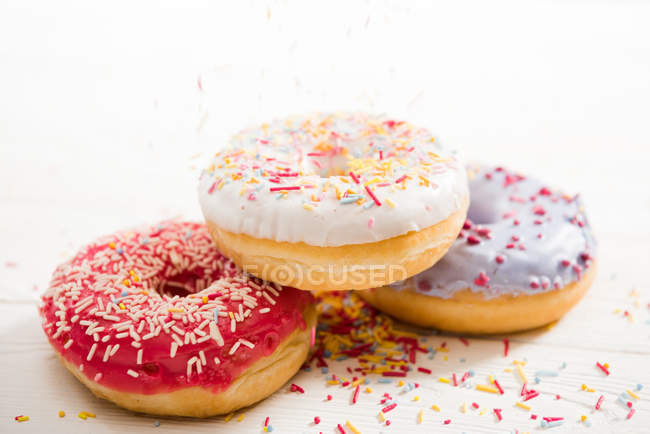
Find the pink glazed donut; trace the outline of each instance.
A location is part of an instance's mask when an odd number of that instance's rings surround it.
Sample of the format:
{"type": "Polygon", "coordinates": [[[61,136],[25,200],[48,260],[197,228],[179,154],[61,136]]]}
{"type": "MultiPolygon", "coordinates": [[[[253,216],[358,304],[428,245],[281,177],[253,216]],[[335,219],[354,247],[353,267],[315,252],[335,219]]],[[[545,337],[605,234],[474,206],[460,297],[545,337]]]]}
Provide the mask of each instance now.
{"type": "Polygon", "coordinates": [[[57,268],[40,307],[44,330],[57,355],[65,366],[96,395],[131,410],[152,414],[203,417],[230,412],[263,399],[283,385],[299,368],[306,358],[316,320],[314,301],[311,293],[266,282],[248,275],[219,253],[203,224],[172,221],[134,231],[107,236],[85,247],[73,258],[57,268]]]}

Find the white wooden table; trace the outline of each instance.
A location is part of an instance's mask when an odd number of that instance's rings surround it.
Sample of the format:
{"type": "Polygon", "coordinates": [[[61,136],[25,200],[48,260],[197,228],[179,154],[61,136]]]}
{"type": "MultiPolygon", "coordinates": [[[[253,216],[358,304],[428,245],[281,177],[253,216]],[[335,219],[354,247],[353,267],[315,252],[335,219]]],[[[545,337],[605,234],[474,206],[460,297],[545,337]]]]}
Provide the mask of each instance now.
{"type": "MultiPolygon", "coordinates": [[[[210,3],[175,8],[166,4],[112,2],[95,8],[85,3],[4,1],[0,11],[0,432],[219,432],[261,432],[266,415],[277,432],[331,432],[348,420],[362,432],[499,432],[543,430],[529,413],[566,418],[554,431],[647,432],[650,421],[650,278],[650,193],[649,184],[650,108],[650,4],[630,2],[469,2],[441,5],[328,2],[317,6],[288,2],[217,5],[210,3]],[[358,404],[350,405],[351,389],[328,386],[320,370],[299,373],[292,381],[306,389],[304,396],[284,389],[253,408],[237,413],[227,425],[222,417],[205,420],[165,419],[133,414],[95,398],[58,364],[42,333],[35,305],[54,267],[91,238],[125,227],[175,216],[199,219],[195,188],[199,168],[230,132],[250,122],[304,110],[342,108],[387,112],[430,126],[444,142],[460,147],[471,160],[502,164],[539,176],[572,192],[581,191],[600,243],[599,278],[583,301],[553,328],[509,336],[510,356],[503,357],[503,336],[470,339],[467,347],[455,336],[427,336],[426,346],[447,342],[450,352],[419,362],[434,374],[411,373],[407,379],[422,386],[403,395],[396,383],[382,384],[370,377],[371,394],[361,393],[358,404]],[[530,413],[514,406],[522,384],[511,361],[527,359],[525,370],[530,379],[540,370],[559,371],[558,377],[542,377],[530,413]],[[506,392],[503,397],[440,383],[437,378],[470,369],[476,372],[475,382],[486,382],[488,374],[496,375],[506,392]],[[390,414],[389,428],[378,421],[379,399],[387,391],[401,402],[390,414]],[[627,388],[639,395],[634,416],[627,421],[627,409],[615,400],[627,388]],[[594,364],[609,362],[612,374],[606,377],[594,364]],[[81,411],[97,413],[96,419],[81,420],[75,415],[81,411]],[[474,402],[489,412],[461,409],[474,402]],[[600,411],[593,408],[601,393],[606,399],[600,411]],[[503,421],[498,422],[491,408],[503,410],[503,421]],[[26,423],[13,421],[21,413],[31,418],[26,423]],[[419,410],[423,408],[423,424],[416,423],[419,410]],[[584,414],[592,426],[579,422],[584,414]],[[582,383],[597,392],[582,391],[582,383]]],[[[346,375],[346,362],[333,363],[329,372],[346,375]]]]}

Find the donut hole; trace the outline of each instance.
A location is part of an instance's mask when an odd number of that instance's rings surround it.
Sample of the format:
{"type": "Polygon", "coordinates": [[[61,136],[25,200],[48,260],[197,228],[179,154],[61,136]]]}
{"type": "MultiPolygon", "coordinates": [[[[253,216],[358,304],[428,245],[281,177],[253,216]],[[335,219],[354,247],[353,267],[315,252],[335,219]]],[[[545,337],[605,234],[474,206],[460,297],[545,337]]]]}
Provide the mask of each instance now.
{"type": "Polygon", "coordinates": [[[192,271],[194,270],[184,270],[179,273],[168,278],[160,281],[155,290],[162,295],[166,295],[170,297],[178,296],[179,297],[185,297],[191,294],[199,292],[209,286],[212,282],[212,278],[203,277],[203,273],[192,271]]]}

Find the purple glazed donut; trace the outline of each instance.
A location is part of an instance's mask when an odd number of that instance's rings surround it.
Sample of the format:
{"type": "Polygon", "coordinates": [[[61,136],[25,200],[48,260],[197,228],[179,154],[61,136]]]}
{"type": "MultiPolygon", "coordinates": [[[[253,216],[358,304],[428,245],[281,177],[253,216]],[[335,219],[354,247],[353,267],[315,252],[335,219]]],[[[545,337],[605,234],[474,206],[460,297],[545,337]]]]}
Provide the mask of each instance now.
{"type": "Polygon", "coordinates": [[[507,332],[533,328],[558,319],[582,297],[593,280],[595,273],[595,242],[579,196],[569,196],[551,189],[541,181],[498,167],[470,170],[470,206],[464,228],[446,255],[434,266],[402,282],[363,292],[362,297],[375,306],[405,321],[424,326],[465,333],[488,333],[507,332]]]}

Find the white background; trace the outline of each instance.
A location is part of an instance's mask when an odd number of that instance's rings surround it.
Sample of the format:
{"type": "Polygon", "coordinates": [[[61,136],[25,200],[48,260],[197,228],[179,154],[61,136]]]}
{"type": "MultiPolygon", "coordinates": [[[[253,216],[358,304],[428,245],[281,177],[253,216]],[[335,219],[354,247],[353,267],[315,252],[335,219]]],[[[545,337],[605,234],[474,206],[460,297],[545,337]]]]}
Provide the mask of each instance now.
{"type": "MultiPolygon", "coordinates": [[[[460,148],[469,160],[501,164],[536,175],[571,192],[582,192],[601,242],[604,261],[597,289],[567,319],[541,339],[548,345],[574,343],[599,326],[613,340],[595,340],[597,350],[619,346],[621,361],[633,347],[648,353],[648,329],[618,330],[624,322],[594,324],[593,306],[600,306],[608,319],[613,309],[629,302],[627,294],[633,287],[647,299],[650,231],[650,3],[626,1],[517,1],[393,2],[380,1],[268,2],[68,2],[0,1],[0,298],[6,329],[16,314],[26,321],[17,330],[32,330],[23,338],[49,356],[31,304],[46,285],[53,267],[93,237],[121,228],[174,216],[200,218],[195,189],[199,168],[229,134],[247,124],[302,111],[348,109],[383,112],[430,127],[441,141],[460,148]],[[614,292],[606,280],[612,272],[624,277],[614,292]]],[[[0,380],[13,382],[12,406],[0,403],[9,416],[38,407],[8,372],[25,366],[26,360],[8,350],[0,380]]],[[[30,387],[35,393],[48,387],[42,383],[61,372],[50,358],[46,374],[30,387]]],[[[289,404],[277,398],[260,406],[268,413],[289,404]]],[[[69,399],[74,402],[92,399],[79,387],[69,399]]],[[[24,339],[0,333],[7,349],[24,339]]],[[[133,417],[114,408],[110,413],[128,425],[133,417]]],[[[475,429],[512,429],[486,420],[475,429]]],[[[629,422],[641,425],[649,413],[646,409],[629,422]]],[[[300,422],[286,422],[295,430],[315,430],[300,422]]],[[[642,372],[631,362],[630,377],[642,372]]],[[[369,431],[380,429],[373,418],[369,431]]],[[[255,419],[247,429],[259,429],[255,419]]],[[[31,369],[43,371],[36,360],[31,369]]],[[[594,361],[584,355],[586,367],[594,361]]]]}

